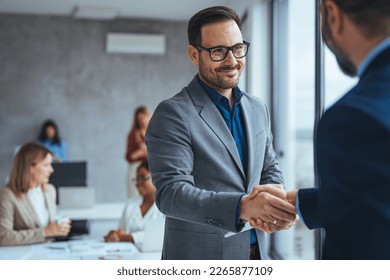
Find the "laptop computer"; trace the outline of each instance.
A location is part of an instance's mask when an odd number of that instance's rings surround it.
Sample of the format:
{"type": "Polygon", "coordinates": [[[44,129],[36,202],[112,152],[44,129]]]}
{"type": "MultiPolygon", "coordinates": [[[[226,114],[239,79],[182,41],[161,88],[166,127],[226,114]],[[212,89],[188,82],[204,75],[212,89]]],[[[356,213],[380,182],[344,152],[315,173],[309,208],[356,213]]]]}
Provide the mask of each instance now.
{"type": "Polygon", "coordinates": [[[94,188],[90,187],[85,187],[68,186],[64,187],[58,187],[59,193],[59,208],[88,208],[93,207],[95,200],[95,195],[94,188]]]}
{"type": "Polygon", "coordinates": [[[161,252],[162,250],[164,233],[165,223],[165,218],[158,218],[160,219],[155,219],[149,220],[145,222],[144,231],[144,239],[141,247],[139,248],[141,252],[161,252]]]}
{"type": "Polygon", "coordinates": [[[52,165],[54,169],[54,173],[50,177],[49,182],[55,186],[57,190],[57,199],[56,203],[59,204],[60,196],[58,188],[64,186],[87,186],[87,161],[67,161],[65,162],[53,162],[52,165]]]}

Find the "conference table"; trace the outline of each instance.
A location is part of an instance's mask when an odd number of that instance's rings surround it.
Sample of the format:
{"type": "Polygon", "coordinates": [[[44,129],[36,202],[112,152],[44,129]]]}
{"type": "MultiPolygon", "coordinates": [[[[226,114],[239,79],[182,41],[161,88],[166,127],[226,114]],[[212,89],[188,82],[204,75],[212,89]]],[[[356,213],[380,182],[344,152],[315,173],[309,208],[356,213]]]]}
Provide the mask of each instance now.
{"type": "Polygon", "coordinates": [[[60,242],[49,242],[38,244],[14,246],[0,246],[0,260],[106,260],[157,260],[161,259],[161,252],[141,252],[134,244],[126,242],[112,242],[108,243],[98,239],[85,239],[81,238],[72,240],[60,242]]]}

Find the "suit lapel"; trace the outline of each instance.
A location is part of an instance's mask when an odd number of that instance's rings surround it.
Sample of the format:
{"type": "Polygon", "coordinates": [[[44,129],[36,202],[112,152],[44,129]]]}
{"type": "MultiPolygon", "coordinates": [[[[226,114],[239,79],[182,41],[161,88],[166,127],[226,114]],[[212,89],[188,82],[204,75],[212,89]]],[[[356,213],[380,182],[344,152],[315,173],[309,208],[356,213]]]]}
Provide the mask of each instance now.
{"type": "Polygon", "coordinates": [[[198,106],[200,116],[219,139],[226,148],[234,160],[236,164],[241,172],[242,176],[245,177],[245,174],[238,151],[236,144],[223,118],[215,105],[201,86],[195,77],[188,86],[188,91],[190,96],[193,101],[195,106],[198,106]]]}
{"type": "Polygon", "coordinates": [[[242,113],[244,120],[244,124],[245,128],[246,138],[248,149],[247,178],[252,178],[255,150],[255,136],[253,135],[254,131],[253,126],[254,128],[255,116],[255,111],[254,107],[250,103],[248,98],[244,95],[241,100],[241,107],[242,113]]]}

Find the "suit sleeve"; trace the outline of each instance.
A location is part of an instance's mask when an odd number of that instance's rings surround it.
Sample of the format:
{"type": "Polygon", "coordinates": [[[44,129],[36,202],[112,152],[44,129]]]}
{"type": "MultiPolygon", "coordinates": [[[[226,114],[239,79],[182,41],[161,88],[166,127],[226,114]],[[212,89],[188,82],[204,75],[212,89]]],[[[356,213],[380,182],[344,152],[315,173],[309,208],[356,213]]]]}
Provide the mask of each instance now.
{"type": "Polygon", "coordinates": [[[356,217],[356,222],[365,221],[364,217],[370,218],[384,215],[383,210],[388,209],[388,205],[390,178],[389,172],[390,144],[389,131],[384,122],[380,120],[381,116],[366,112],[358,108],[347,106],[338,106],[331,109],[324,117],[320,124],[318,135],[318,164],[320,180],[320,206],[321,217],[325,224],[331,224],[348,217],[356,217]]]}
{"type": "Polygon", "coordinates": [[[194,159],[194,155],[191,145],[191,133],[182,115],[183,113],[177,105],[168,100],[163,102],[158,106],[153,115],[146,134],[146,142],[148,149],[148,161],[153,177],[153,182],[157,189],[156,196],[156,204],[162,213],[170,217],[183,220],[217,227],[236,232],[242,228],[237,228],[236,219],[236,209],[241,193],[208,191],[196,187],[194,181],[192,174],[194,159]]]}
{"type": "Polygon", "coordinates": [[[14,229],[14,217],[20,213],[15,213],[15,207],[13,195],[10,191],[6,190],[2,190],[0,193],[0,246],[9,245],[7,246],[29,244],[33,243],[44,242],[45,240],[42,228],[22,229],[14,229]]]}
{"type": "Polygon", "coordinates": [[[309,188],[307,189],[302,189],[298,191],[297,196],[298,196],[297,201],[299,205],[299,212],[302,219],[304,223],[309,229],[313,229],[322,227],[321,222],[318,211],[318,206],[319,188],[309,188]]]}
{"type": "MultiPolygon", "coordinates": [[[[371,114],[355,107],[339,105],[328,110],[324,115],[318,128],[317,149],[318,170],[320,182],[320,189],[310,190],[300,190],[298,194],[301,213],[307,226],[313,228],[321,226],[326,228],[329,235],[334,228],[338,232],[347,231],[354,227],[369,222],[369,226],[360,226],[356,236],[368,237],[381,230],[375,230],[371,227],[377,223],[373,221],[379,221],[384,225],[390,223],[388,216],[388,205],[390,178],[389,171],[390,145],[389,132],[385,125],[371,114]]],[[[380,239],[373,237],[372,241],[380,239]]]]}

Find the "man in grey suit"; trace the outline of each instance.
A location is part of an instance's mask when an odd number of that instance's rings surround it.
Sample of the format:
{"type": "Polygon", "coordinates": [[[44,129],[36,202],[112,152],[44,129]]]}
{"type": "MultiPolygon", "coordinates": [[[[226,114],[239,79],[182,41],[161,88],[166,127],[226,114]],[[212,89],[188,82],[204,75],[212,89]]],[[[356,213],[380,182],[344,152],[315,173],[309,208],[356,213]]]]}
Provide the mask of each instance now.
{"type": "Polygon", "coordinates": [[[253,96],[241,91],[237,86],[240,75],[244,67],[249,44],[242,39],[240,20],[234,11],[228,8],[219,6],[205,9],[194,15],[190,20],[188,26],[189,47],[188,54],[191,61],[197,68],[199,72],[184,90],[173,97],[160,103],[155,111],[148,128],[145,139],[148,149],[148,159],[154,183],[157,189],[156,196],[156,203],[161,212],[167,216],[166,221],[162,259],[267,259],[267,245],[264,231],[256,229],[245,230],[245,222],[254,217],[264,221],[262,228],[271,231],[289,228],[295,222],[295,210],[293,205],[284,200],[263,191],[259,193],[260,184],[263,190],[274,188],[276,192],[285,193],[272,184],[282,185],[283,180],[272,144],[272,137],[268,111],[264,103],[253,96]]]}

